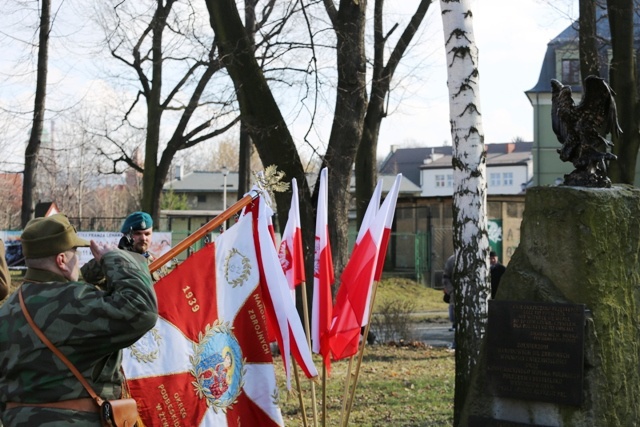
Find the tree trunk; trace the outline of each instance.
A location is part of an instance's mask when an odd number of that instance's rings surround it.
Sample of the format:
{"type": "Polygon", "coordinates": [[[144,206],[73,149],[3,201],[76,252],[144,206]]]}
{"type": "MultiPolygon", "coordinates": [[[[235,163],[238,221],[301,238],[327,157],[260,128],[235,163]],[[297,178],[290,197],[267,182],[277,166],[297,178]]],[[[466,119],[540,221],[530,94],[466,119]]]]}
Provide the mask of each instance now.
{"type": "Polygon", "coordinates": [[[579,41],[580,69],[582,82],[588,75],[600,76],[600,64],[598,52],[596,33],[596,6],[595,2],[591,0],[587,1],[581,0],[579,5],[580,9],[579,24],[579,41]]]}
{"type": "Polygon", "coordinates": [[[159,224],[159,215],[160,211],[159,200],[161,189],[155,188],[158,181],[157,170],[158,152],[160,144],[160,131],[163,109],[161,105],[163,64],[163,53],[162,40],[168,12],[172,1],[163,7],[159,1],[154,19],[151,53],[153,59],[152,68],[152,81],[146,97],[147,113],[147,131],[145,143],[145,150],[142,199],[142,210],[150,214],[155,222],[159,224]]]}
{"type": "Polygon", "coordinates": [[[610,65],[610,83],[616,94],[616,103],[619,122],[623,132],[619,137],[613,139],[614,144],[613,151],[618,157],[617,161],[611,161],[609,169],[609,175],[612,181],[618,183],[634,184],[637,155],[640,146],[637,81],[635,72],[634,51],[633,0],[607,0],[609,23],[611,31],[612,53],[613,53],[610,65]]]}
{"type": "MultiPolygon", "coordinates": [[[[252,143],[250,135],[245,124],[241,122],[240,129],[239,154],[238,185],[238,199],[251,190],[251,161],[252,143]]],[[[255,52],[256,9],[257,0],[247,0],[245,3],[245,28],[254,52],[255,52]]]]}
{"type": "MultiPolygon", "coordinates": [[[[206,0],[211,25],[216,35],[221,56],[235,87],[240,108],[242,120],[254,143],[264,166],[277,165],[279,170],[285,172],[287,181],[295,177],[298,182],[303,236],[307,261],[313,259],[314,237],[314,209],[310,201],[310,194],[302,164],[295,145],[279,109],[255,58],[251,42],[247,36],[234,0],[206,0]]],[[[285,227],[291,200],[291,192],[275,194],[279,224],[281,229],[285,227]]]]}
{"type": "Polygon", "coordinates": [[[239,160],[238,179],[238,198],[241,198],[245,194],[251,190],[251,167],[252,141],[248,131],[245,125],[241,122],[240,129],[239,160]]]}
{"type": "MultiPolygon", "coordinates": [[[[364,39],[366,19],[366,1],[341,0],[338,11],[329,7],[328,11],[337,39],[336,46],[338,83],[334,115],[328,148],[322,165],[328,167],[328,180],[331,184],[328,189],[328,216],[333,226],[330,230],[330,237],[337,280],[348,260],[348,213],[351,201],[349,195],[351,174],[359,143],[362,137],[364,118],[367,106],[366,79],[366,61],[364,39]]],[[[318,184],[314,192],[318,191],[318,184]]]]}
{"type": "Polygon", "coordinates": [[[453,159],[454,183],[453,210],[454,244],[456,259],[454,274],[454,293],[457,324],[456,333],[456,369],[454,415],[454,425],[458,425],[465,398],[470,385],[471,372],[477,363],[481,343],[486,327],[488,298],[490,294],[489,275],[489,243],[487,231],[486,204],[486,156],[480,111],[478,56],[472,25],[471,0],[440,0],[448,68],[448,86],[450,101],[450,118],[453,147],[453,159]]]}
{"type": "Polygon", "coordinates": [[[23,180],[22,205],[21,216],[21,225],[23,229],[33,216],[35,203],[34,198],[35,188],[37,184],[36,178],[38,155],[41,143],[45,110],[47,77],[48,69],[48,44],[50,33],[50,16],[51,4],[50,0],[43,0],[42,5],[40,22],[36,89],[34,106],[33,123],[28,144],[25,150],[25,166],[23,180]]]}
{"type": "Polygon", "coordinates": [[[374,10],[374,57],[372,75],[371,93],[365,118],[362,139],[358,148],[355,167],[356,191],[356,202],[358,225],[360,225],[376,184],[377,174],[377,145],[381,123],[386,114],[384,103],[390,92],[390,85],[396,68],[423,20],[432,0],[422,0],[390,56],[385,66],[384,61],[385,47],[387,38],[390,33],[395,30],[395,25],[388,35],[384,35],[383,23],[384,9],[383,11],[384,0],[376,0],[374,10]]]}

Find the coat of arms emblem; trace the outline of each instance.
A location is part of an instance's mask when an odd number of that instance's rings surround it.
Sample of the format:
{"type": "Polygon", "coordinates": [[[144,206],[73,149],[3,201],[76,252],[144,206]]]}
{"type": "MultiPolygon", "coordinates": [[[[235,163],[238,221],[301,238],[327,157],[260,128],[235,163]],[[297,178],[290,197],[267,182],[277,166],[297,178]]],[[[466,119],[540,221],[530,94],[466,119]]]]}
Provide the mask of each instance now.
{"type": "Polygon", "coordinates": [[[199,344],[194,343],[194,354],[191,358],[192,368],[191,373],[195,379],[192,383],[199,398],[205,398],[208,406],[213,408],[216,413],[219,409],[224,412],[234,404],[244,384],[245,368],[241,349],[239,344],[232,332],[232,328],[229,324],[216,320],[212,326],[207,325],[204,334],[200,334],[199,344]]]}

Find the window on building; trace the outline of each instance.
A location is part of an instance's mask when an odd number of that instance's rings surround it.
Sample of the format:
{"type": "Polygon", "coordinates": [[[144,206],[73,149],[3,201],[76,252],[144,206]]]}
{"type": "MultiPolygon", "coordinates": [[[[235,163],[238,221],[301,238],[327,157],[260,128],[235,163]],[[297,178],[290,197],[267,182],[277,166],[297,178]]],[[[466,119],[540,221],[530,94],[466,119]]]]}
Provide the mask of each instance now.
{"type": "Polygon", "coordinates": [[[446,178],[447,178],[447,187],[453,187],[453,176],[452,174],[448,174],[446,178]]]}
{"type": "Polygon", "coordinates": [[[500,173],[490,173],[489,177],[490,177],[489,187],[495,187],[500,186],[500,173]]]}
{"type": "Polygon", "coordinates": [[[506,186],[512,186],[513,184],[513,173],[511,172],[506,172],[502,174],[503,185],[506,186]]]}
{"type": "Polygon", "coordinates": [[[581,85],[580,76],[580,64],[579,59],[562,59],[562,83],[566,85],[581,85]]]}
{"type": "Polygon", "coordinates": [[[445,187],[445,175],[435,175],[436,188],[437,187],[445,187]]]}
{"type": "Polygon", "coordinates": [[[199,204],[202,203],[206,203],[206,195],[198,195],[197,197],[197,201],[199,204]]]}

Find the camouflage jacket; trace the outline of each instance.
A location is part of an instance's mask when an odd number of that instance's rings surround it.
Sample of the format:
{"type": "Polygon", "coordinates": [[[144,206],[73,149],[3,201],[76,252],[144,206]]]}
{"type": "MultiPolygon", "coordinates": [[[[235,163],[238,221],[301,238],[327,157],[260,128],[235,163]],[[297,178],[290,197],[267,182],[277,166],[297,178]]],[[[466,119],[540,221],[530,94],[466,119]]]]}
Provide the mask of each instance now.
{"type": "MultiPolygon", "coordinates": [[[[101,267],[93,258],[81,267],[82,278],[86,281],[101,287],[103,287],[106,279],[101,267]]],[[[168,271],[165,266],[160,268],[151,274],[153,281],[156,282],[166,275],[168,271]]],[[[156,259],[151,255],[145,256],[140,255],[149,265],[156,259]]]]}
{"type": "MultiPolygon", "coordinates": [[[[157,318],[157,302],[146,262],[142,257],[125,251],[115,250],[104,255],[100,264],[107,279],[103,290],[84,282],[71,282],[56,274],[44,270],[28,269],[22,289],[26,307],[36,323],[53,344],[70,360],[103,399],[112,399],[121,397],[122,375],[121,371],[122,349],[131,345],[155,325],[157,318]]],[[[0,309],[0,403],[1,417],[5,427],[18,426],[100,426],[98,415],[93,413],[22,406],[5,411],[5,402],[42,403],[90,397],[88,393],[73,374],[34,333],[21,311],[17,292],[14,292],[0,309]]]]}

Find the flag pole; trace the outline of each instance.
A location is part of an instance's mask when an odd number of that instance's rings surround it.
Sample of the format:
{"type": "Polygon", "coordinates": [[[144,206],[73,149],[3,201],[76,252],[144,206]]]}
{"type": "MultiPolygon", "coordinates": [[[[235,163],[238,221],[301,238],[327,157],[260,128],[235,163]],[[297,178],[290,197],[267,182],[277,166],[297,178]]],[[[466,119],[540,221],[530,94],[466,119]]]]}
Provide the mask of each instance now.
{"type": "Polygon", "coordinates": [[[374,281],[373,286],[368,319],[365,328],[361,346],[359,351],[357,364],[356,365],[355,376],[353,382],[353,386],[348,400],[348,404],[346,414],[345,426],[347,426],[349,417],[352,407],[359,375],[360,368],[362,363],[364,352],[365,347],[370,326],[374,303],[377,291],[378,281],[374,281]]]}
{"type": "Polygon", "coordinates": [[[346,415],[347,407],[347,398],[349,394],[349,389],[352,365],[354,356],[349,357],[349,362],[345,379],[345,386],[343,396],[343,404],[341,414],[340,422],[339,426],[347,426],[345,419],[348,419],[348,416],[346,415]]]}
{"type": "MultiPolygon", "coordinates": [[[[308,345],[310,350],[312,350],[311,343],[311,335],[309,321],[309,312],[308,308],[306,286],[306,282],[303,282],[300,284],[301,288],[302,298],[304,325],[308,345]]],[[[318,413],[317,408],[317,400],[315,387],[315,383],[313,380],[311,383],[311,395],[312,401],[313,419],[314,427],[317,427],[317,417],[318,413]]]]}
{"type": "Polygon", "coordinates": [[[259,192],[250,192],[230,207],[198,229],[190,235],[173,247],[167,252],[155,260],[149,265],[149,269],[152,273],[160,268],[179,254],[188,248],[201,238],[219,226],[259,196],[259,192]]]}
{"type": "Polygon", "coordinates": [[[322,427],[326,427],[327,410],[326,397],[326,383],[327,373],[326,364],[325,366],[323,362],[323,367],[322,388],[322,411],[323,409],[322,416],[322,427]]]}
{"type": "Polygon", "coordinates": [[[303,420],[303,427],[307,427],[307,422],[306,409],[303,400],[303,395],[299,375],[297,368],[296,361],[292,359],[292,362],[298,395],[299,403],[303,420]]]}

